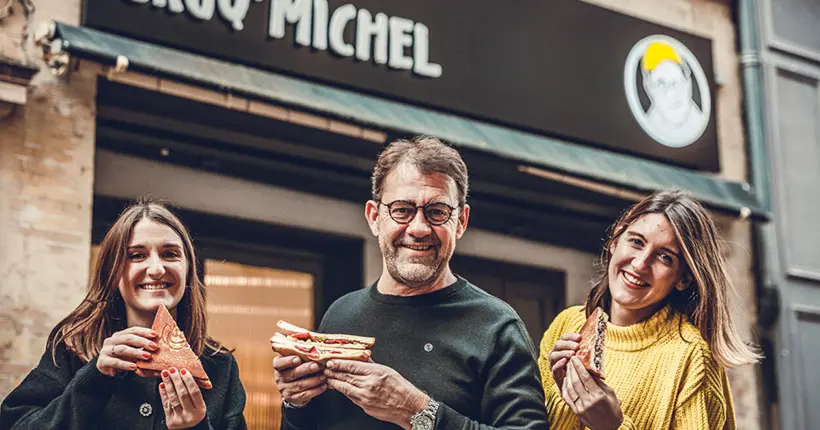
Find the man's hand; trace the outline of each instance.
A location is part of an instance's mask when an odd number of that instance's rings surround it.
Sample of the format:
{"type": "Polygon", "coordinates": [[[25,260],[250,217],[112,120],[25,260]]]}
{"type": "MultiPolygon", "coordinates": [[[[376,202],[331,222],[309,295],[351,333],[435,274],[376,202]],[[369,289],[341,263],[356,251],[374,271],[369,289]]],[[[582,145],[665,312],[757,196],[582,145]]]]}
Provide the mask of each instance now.
{"type": "Polygon", "coordinates": [[[363,362],[341,359],[328,361],[325,371],[328,388],[335,390],[343,394],[360,407],[369,415],[380,420],[396,424],[407,430],[411,428],[410,421],[412,416],[422,411],[427,405],[430,399],[426,394],[414,386],[393,369],[373,362],[363,362]]]}
{"type": "Polygon", "coordinates": [[[293,356],[278,356],[273,359],[273,365],[275,372],[275,380],[277,387],[281,393],[284,400],[295,406],[304,406],[314,398],[322,393],[326,390],[327,386],[325,382],[326,377],[320,373],[321,368],[317,363],[311,362],[303,362],[299,357],[293,356]]]}

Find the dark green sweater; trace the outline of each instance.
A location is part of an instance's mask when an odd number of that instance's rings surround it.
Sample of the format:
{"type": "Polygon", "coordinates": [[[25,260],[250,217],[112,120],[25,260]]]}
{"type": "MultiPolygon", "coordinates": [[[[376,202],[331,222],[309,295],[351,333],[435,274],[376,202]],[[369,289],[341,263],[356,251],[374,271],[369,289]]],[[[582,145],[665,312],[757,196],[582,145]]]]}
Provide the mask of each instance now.
{"type": "MultiPolygon", "coordinates": [[[[437,416],[436,429],[548,429],[543,393],[536,361],[536,351],[521,320],[509,305],[459,277],[457,282],[446,288],[426,295],[403,297],[382,295],[374,286],[348,294],[335,302],[326,313],[318,330],[329,333],[337,332],[376,337],[372,358],[377,363],[389,366],[441,404],[437,416]]],[[[312,400],[304,409],[283,409],[283,430],[344,429],[396,429],[400,427],[368,416],[357,406],[338,392],[329,391],[312,400]]]]}

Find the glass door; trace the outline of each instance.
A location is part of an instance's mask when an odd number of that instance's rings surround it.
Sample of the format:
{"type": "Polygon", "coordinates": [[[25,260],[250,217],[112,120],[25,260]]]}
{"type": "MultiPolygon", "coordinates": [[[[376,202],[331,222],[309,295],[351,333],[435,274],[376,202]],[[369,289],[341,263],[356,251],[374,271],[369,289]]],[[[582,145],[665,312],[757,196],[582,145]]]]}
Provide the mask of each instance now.
{"type": "Polygon", "coordinates": [[[213,241],[200,241],[204,278],[208,294],[208,330],[212,336],[234,352],[240,371],[240,376],[246,392],[247,400],[244,415],[249,428],[263,430],[279,430],[281,418],[281,396],[276,387],[271,362],[274,356],[268,341],[275,331],[276,322],[281,319],[309,329],[314,329],[316,288],[322,277],[322,265],[318,256],[266,247],[213,241]]]}

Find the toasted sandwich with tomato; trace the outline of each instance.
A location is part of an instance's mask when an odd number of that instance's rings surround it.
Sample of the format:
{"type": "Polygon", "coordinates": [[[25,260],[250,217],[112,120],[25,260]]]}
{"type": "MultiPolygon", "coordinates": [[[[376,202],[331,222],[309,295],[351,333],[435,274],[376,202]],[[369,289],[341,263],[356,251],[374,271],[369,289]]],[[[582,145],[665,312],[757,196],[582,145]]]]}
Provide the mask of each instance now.
{"type": "Polygon", "coordinates": [[[604,353],[606,329],[609,318],[602,308],[597,307],[588,318],[579,333],[582,338],[576,355],[588,371],[594,374],[604,380],[604,353]]]}
{"type": "Polygon", "coordinates": [[[304,360],[316,362],[323,365],[332,358],[364,361],[369,361],[371,354],[370,348],[375,344],[375,338],[343,334],[329,334],[314,332],[280,320],[277,324],[277,332],[270,339],[272,350],[284,356],[298,356],[304,360]]]}
{"type": "Polygon", "coordinates": [[[136,374],[145,377],[161,377],[161,372],[170,368],[185,369],[190,372],[199,387],[206,389],[212,389],[212,384],[199,359],[190,347],[183,332],[179,328],[170,313],[164,305],[160,305],[151,328],[160,336],[155,342],[159,348],[152,352],[151,360],[138,360],[136,374]]]}

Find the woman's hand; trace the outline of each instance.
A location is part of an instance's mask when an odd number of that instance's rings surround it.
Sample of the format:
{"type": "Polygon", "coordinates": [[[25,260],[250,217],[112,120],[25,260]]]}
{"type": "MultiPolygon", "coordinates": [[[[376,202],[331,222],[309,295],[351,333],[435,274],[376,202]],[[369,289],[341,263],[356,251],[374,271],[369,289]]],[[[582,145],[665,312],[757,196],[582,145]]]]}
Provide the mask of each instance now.
{"type": "Polygon", "coordinates": [[[618,429],[623,421],[623,415],[618,398],[613,390],[603,382],[594,377],[586,370],[577,357],[572,357],[567,366],[566,376],[563,382],[562,397],[583,424],[593,430],[613,430],[618,429]]]}
{"type": "Polygon", "coordinates": [[[202,394],[193,377],[186,369],[178,370],[173,367],[161,372],[162,382],[158,387],[166,418],[166,425],[168,429],[180,429],[192,427],[198,424],[205,418],[207,409],[202,394]]]}
{"type": "Polygon", "coordinates": [[[562,387],[566,371],[566,366],[570,358],[577,352],[581,338],[580,334],[574,333],[564,333],[556,343],[553,348],[548,357],[553,378],[558,387],[562,387]]]}
{"type": "Polygon", "coordinates": [[[151,339],[156,338],[158,334],[149,328],[139,327],[131,327],[115,333],[104,341],[99,354],[96,365],[98,370],[105,375],[114,376],[120,371],[132,371],[136,369],[136,361],[151,359],[150,351],[155,351],[158,347],[151,339]]]}

